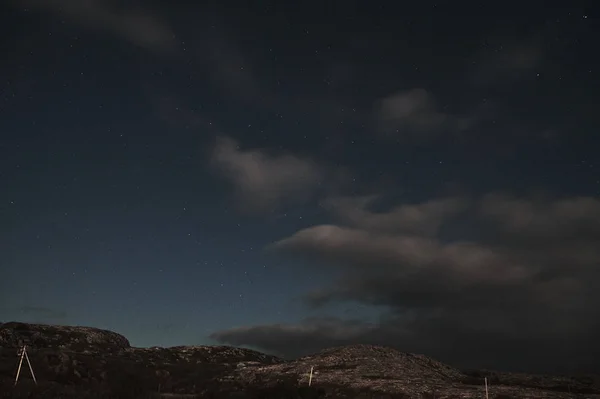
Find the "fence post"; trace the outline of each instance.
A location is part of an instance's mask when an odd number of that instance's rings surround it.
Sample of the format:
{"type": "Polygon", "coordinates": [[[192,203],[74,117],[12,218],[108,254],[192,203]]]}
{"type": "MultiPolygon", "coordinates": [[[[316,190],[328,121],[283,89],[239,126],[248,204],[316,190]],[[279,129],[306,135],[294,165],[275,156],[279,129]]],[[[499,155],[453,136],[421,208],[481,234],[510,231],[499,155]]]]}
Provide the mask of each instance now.
{"type": "Polygon", "coordinates": [[[486,399],[489,399],[488,392],[488,388],[487,377],[484,378],[485,386],[485,391],[486,399]]]}

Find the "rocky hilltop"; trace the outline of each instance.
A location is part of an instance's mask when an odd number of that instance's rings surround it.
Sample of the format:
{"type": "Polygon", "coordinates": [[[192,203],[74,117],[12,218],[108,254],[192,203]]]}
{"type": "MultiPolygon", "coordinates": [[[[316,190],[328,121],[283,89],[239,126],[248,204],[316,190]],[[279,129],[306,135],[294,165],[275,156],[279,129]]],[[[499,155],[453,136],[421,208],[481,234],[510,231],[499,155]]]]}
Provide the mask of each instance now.
{"type": "Polygon", "coordinates": [[[0,323],[0,397],[13,398],[215,398],[423,398],[485,398],[483,380],[489,378],[489,398],[600,398],[600,381],[594,376],[567,377],[543,376],[477,371],[465,372],[426,357],[377,346],[359,345],[328,349],[314,355],[287,361],[252,350],[222,346],[185,346],[166,348],[133,348],[125,337],[114,332],[92,328],[18,323],[0,323]],[[38,382],[34,384],[28,367],[24,365],[19,383],[13,387],[18,358],[18,349],[25,344],[38,382]],[[311,388],[307,385],[311,367],[313,371],[311,388]]]}
{"type": "Polygon", "coordinates": [[[131,347],[129,341],[123,336],[111,331],[88,327],[60,326],[11,322],[9,323],[0,324],[0,347],[9,348],[19,347],[25,344],[34,348],[58,348],[67,351],[86,353],[108,353],[115,354],[131,347]]]}

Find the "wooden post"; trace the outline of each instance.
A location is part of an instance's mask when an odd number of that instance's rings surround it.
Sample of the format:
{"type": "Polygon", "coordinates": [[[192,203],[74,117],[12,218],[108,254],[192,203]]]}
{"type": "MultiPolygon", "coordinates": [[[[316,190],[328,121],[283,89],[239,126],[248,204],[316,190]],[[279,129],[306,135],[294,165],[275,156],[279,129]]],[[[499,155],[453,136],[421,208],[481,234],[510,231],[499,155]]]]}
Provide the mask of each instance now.
{"type": "Polygon", "coordinates": [[[20,359],[17,371],[14,385],[16,386],[18,382],[22,366],[23,361],[24,359],[26,360],[32,376],[35,384],[37,385],[37,381],[31,364],[30,360],[26,351],[26,345],[24,345],[21,352],[20,357],[20,359]]]}
{"type": "Polygon", "coordinates": [[[32,365],[29,358],[25,348],[24,346],[23,352],[24,350],[25,357],[27,361],[31,374],[35,384],[37,385],[37,381],[33,370],[32,365]]]}
{"type": "Polygon", "coordinates": [[[485,384],[485,391],[486,399],[489,399],[488,393],[488,389],[487,376],[484,380],[485,384]]]}
{"type": "Polygon", "coordinates": [[[25,348],[23,346],[23,348],[20,355],[20,359],[18,365],[17,373],[16,374],[15,381],[14,385],[16,386],[17,385],[20,374],[20,373],[25,352],[25,348]]]}
{"type": "Polygon", "coordinates": [[[308,386],[310,387],[312,382],[313,372],[314,367],[312,365],[311,368],[309,377],[309,381],[308,386]]]}

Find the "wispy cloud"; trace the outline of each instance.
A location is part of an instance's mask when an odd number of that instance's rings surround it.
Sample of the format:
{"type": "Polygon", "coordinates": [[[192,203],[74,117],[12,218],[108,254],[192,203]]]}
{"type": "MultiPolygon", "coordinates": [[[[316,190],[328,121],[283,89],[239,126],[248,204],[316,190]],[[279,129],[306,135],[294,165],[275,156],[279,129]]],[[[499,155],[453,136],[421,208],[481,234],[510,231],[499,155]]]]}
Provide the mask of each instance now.
{"type": "Polygon", "coordinates": [[[113,1],[105,0],[17,0],[13,1],[21,7],[27,7],[31,9],[46,10],[57,13],[73,21],[86,27],[111,33],[136,45],[155,51],[168,51],[174,47],[173,34],[170,28],[164,20],[158,16],[141,7],[124,7],[113,1]]]}
{"type": "Polygon", "coordinates": [[[375,212],[369,208],[378,200],[378,196],[372,195],[360,197],[333,197],[322,201],[323,207],[327,209],[343,223],[370,231],[391,232],[418,232],[426,234],[436,234],[445,217],[455,215],[464,209],[468,202],[461,198],[448,198],[428,201],[420,204],[404,204],[397,206],[386,212],[375,212]]]}
{"type": "Polygon", "coordinates": [[[259,81],[254,71],[254,67],[251,61],[243,52],[236,42],[222,32],[213,36],[207,42],[206,48],[201,55],[208,60],[213,78],[219,85],[231,95],[244,101],[261,105],[269,105],[272,95],[259,81]]]}
{"type": "Polygon", "coordinates": [[[212,165],[230,181],[238,195],[238,199],[241,209],[248,211],[265,211],[278,207],[283,200],[293,201],[304,200],[310,197],[318,186],[325,172],[318,164],[309,159],[303,159],[290,154],[271,154],[267,151],[259,149],[242,149],[237,141],[228,137],[219,137],[213,150],[211,161],[212,165]]]}
{"type": "Polygon", "coordinates": [[[462,365],[485,364],[491,355],[498,360],[497,364],[512,368],[528,367],[542,370],[551,358],[554,365],[559,357],[566,363],[575,359],[582,365],[595,360],[588,354],[600,351],[596,337],[600,332],[600,324],[595,314],[600,302],[600,296],[593,283],[598,280],[600,253],[597,243],[600,238],[600,200],[591,197],[538,200],[491,194],[472,202],[470,215],[475,215],[479,234],[468,240],[447,241],[434,233],[441,227],[452,228],[450,221],[461,208],[451,201],[441,200],[420,204],[404,204],[378,216],[364,210],[366,201],[338,205],[336,212],[342,214],[341,223],[308,227],[273,244],[271,248],[338,268],[338,280],[306,295],[307,304],[318,307],[328,303],[351,302],[388,309],[378,323],[351,323],[351,328],[341,319],[327,323],[301,322],[296,325],[266,325],[218,332],[213,336],[224,342],[257,346],[263,349],[297,355],[299,347],[310,341],[313,346],[362,342],[384,344],[437,356],[462,365]],[[561,346],[566,339],[577,343],[559,352],[547,350],[561,346]]]}
{"type": "Polygon", "coordinates": [[[544,53],[541,39],[537,36],[524,39],[510,41],[504,40],[502,44],[498,44],[493,48],[488,49],[488,51],[477,56],[473,63],[472,67],[468,69],[469,79],[474,85],[481,86],[501,85],[522,77],[528,73],[534,73],[535,69],[539,67],[544,59],[544,53]]]}
{"type": "Polygon", "coordinates": [[[479,115],[456,115],[440,109],[431,93],[421,88],[397,92],[378,101],[375,110],[376,123],[382,131],[394,137],[409,136],[420,138],[429,138],[444,130],[452,132],[467,130],[475,125],[479,120],[479,115]]]}

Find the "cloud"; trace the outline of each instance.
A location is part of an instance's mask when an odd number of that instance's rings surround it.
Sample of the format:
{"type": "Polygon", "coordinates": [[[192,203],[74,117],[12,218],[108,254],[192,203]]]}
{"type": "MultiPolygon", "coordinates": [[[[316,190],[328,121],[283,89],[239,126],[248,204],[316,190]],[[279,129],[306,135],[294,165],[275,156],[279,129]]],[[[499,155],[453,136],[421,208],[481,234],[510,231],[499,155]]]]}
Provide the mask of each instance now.
{"type": "Polygon", "coordinates": [[[472,127],[477,121],[477,116],[458,116],[439,110],[432,95],[422,88],[418,88],[405,91],[400,91],[384,98],[377,103],[375,114],[380,129],[387,133],[396,132],[402,135],[413,135],[417,137],[428,136],[442,129],[448,129],[452,131],[463,131],[472,127]]]}
{"type": "Polygon", "coordinates": [[[248,47],[243,45],[243,33],[237,31],[234,25],[222,16],[203,6],[201,13],[194,17],[194,24],[188,28],[185,43],[185,56],[190,66],[187,73],[199,79],[208,79],[211,86],[223,92],[223,101],[235,101],[257,110],[269,110],[273,108],[280,109],[281,105],[280,100],[262,77],[263,69],[272,66],[271,60],[264,63],[260,56],[250,51],[248,47]]]}
{"type": "Polygon", "coordinates": [[[589,197],[580,197],[566,198],[553,201],[541,199],[533,201],[502,195],[492,194],[485,197],[481,204],[481,211],[484,216],[498,224],[505,233],[529,239],[541,238],[546,242],[550,240],[555,241],[594,239],[600,236],[600,199],[589,197]]]}
{"type": "Polygon", "coordinates": [[[23,0],[18,3],[21,7],[25,6],[33,9],[48,10],[55,12],[80,24],[90,28],[109,32],[134,44],[155,51],[166,51],[172,49],[174,44],[172,31],[159,17],[141,8],[127,8],[117,5],[115,1],[105,0],[23,0]]]}
{"type": "Polygon", "coordinates": [[[260,348],[269,348],[270,352],[290,357],[296,357],[328,347],[342,345],[350,341],[354,341],[365,335],[370,327],[362,321],[356,320],[343,320],[328,317],[308,318],[298,325],[284,324],[277,324],[260,326],[235,328],[211,334],[210,338],[218,341],[240,346],[248,345],[260,348]]]}
{"type": "Polygon", "coordinates": [[[233,40],[227,38],[225,32],[221,32],[217,35],[213,34],[211,38],[207,43],[206,51],[202,52],[202,57],[207,59],[210,65],[213,77],[218,84],[227,91],[227,93],[248,103],[262,107],[272,106],[273,94],[262,85],[254,72],[252,64],[233,40]]]}
{"type": "Polygon", "coordinates": [[[474,85],[485,86],[503,84],[521,77],[525,74],[534,70],[540,66],[544,59],[544,54],[542,44],[539,36],[529,38],[511,42],[504,41],[493,48],[493,53],[490,55],[486,53],[480,55],[474,62],[473,68],[469,68],[469,74],[470,80],[474,85]]]}
{"type": "MultiPolygon", "coordinates": [[[[599,214],[600,204],[597,198],[569,198],[544,201],[491,194],[474,202],[470,208],[481,231],[469,239],[451,240],[434,235],[438,228],[457,214],[438,209],[459,209],[442,205],[444,201],[398,206],[413,206],[430,216],[413,219],[409,229],[393,228],[392,220],[383,228],[366,216],[350,219],[350,225],[322,225],[306,228],[273,244],[272,249],[318,261],[339,270],[337,279],[319,290],[305,295],[307,304],[318,307],[332,303],[358,303],[385,310],[378,323],[353,321],[349,329],[342,319],[330,319],[327,325],[304,321],[294,325],[258,326],[219,332],[214,336],[222,342],[251,345],[264,349],[297,355],[298,349],[308,341],[315,342],[310,347],[359,342],[390,345],[404,350],[424,353],[461,366],[556,371],[565,371],[572,364],[589,367],[598,366],[600,323],[597,313],[600,297],[596,287],[600,280],[599,214]],[[563,370],[547,370],[550,365],[562,365],[563,370]]],[[[363,212],[364,200],[358,199],[358,213],[363,212]]],[[[405,223],[405,217],[397,217],[398,227],[405,223]]]]}
{"type": "Polygon", "coordinates": [[[241,149],[236,141],[227,137],[219,137],[213,151],[211,161],[212,165],[232,183],[238,195],[239,202],[242,209],[254,211],[266,211],[280,205],[283,200],[300,201],[308,199],[318,187],[324,176],[324,170],[312,160],[304,159],[289,154],[273,155],[259,149],[249,150],[241,149]]]}
{"type": "Polygon", "coordinates": [[[467,201],[461,198],[450,198],[430,201],[420,204],[404,204],[393,208],[386,212],[374,212],[367,209],[378,200],[378,196],[371,196],[357,197],[334,197],[323,201],[322,205],[333,213],[342,222],[368,230],[393,232],[408,231],[432,234],[437,232],[445,216],[452,216],[465,209],[467,201]]]}

